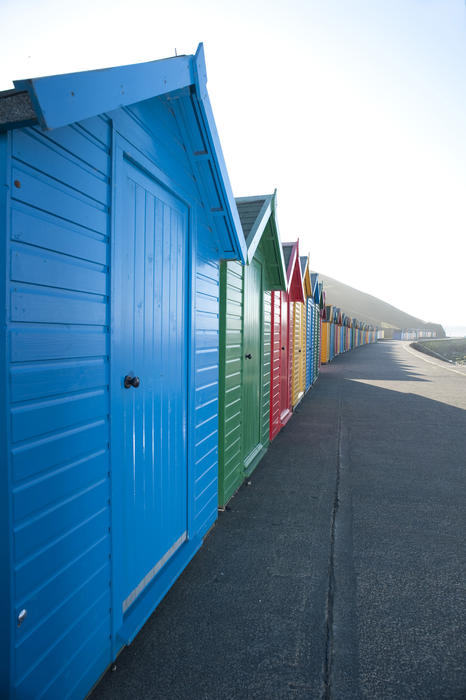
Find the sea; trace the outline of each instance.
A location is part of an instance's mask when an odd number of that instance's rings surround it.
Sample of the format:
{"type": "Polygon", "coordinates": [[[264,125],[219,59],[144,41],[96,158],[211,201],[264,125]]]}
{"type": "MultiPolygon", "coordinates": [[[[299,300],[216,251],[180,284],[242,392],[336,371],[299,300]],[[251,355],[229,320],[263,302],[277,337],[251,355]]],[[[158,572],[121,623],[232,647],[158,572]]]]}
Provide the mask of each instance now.
{"type": "Polygon", "coordinates": [[[457,326],[443,325],[444,329],[448,337],[466,337],[466,326],[457,326]]]}

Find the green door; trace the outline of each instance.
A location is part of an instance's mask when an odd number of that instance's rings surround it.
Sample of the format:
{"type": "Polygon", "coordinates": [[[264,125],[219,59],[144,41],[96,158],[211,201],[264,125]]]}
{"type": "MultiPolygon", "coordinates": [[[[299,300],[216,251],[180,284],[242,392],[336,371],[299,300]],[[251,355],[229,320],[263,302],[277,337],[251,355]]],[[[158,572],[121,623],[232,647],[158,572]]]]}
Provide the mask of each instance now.
{"type": "Polygon", "coordinates": [[[244,464],[246,468],[261,448],[261,422],[260,418],[261,396],[262,350],[261,346],[262,324],[262,265],[254,258],[250,265],[245,268],[244,295],[243,386],[243,446],[244,464]]]}

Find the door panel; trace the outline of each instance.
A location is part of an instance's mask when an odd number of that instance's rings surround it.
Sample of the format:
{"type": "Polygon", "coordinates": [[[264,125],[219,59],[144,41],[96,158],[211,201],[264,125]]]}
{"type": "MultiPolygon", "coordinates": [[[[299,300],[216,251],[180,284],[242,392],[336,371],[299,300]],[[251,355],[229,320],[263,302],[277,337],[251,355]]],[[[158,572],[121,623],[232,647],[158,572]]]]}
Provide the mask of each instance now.
{"type": "Polygon", "coordinates": [[[281,309],[282,307],[280,291],[273,291],[272,294],[271,347],[271,378],[270,401],[270,439],[274,439],[280,428],[280,417],[281,407],[280,403],[281,387],[281,309]]]}
{"type": "Polygon", "coordinates": [[[280,372],[280,408],[281,416],[289,410],[289,311],[288,294],[285,292],[281,292],[281,341],[280,372]]]}
{"type": "Polygon", "coordinates": [[[251,452],[259,445],[261,437],[261,417],[260,413],[261,401],[261,380],[262,358],[261,346],[262,328],[262,267],[260,263],[253,259],[250,265],[245,268],[244,273],[245,278],[244,287],[244,335],[243,348],[244,352],[243,363],[243,402],[244,410],[243,439],[244,457],[246,461],[251,452]]]}
{"type": "Polygon", "coordinates": [[[307,355],[306,338],[307,325],[306,324],[306,307],[304,303],[300,303],[301,329],[301,343],[300,347],[301,351],[300,364],[300,368],[299,387],[301,395],[304,394],[305,389],[306,373],[306,359],[307,355]]]}
{"type": "Polygon", "coordinates": [[[296,302],[291,302],[291,312],[293,319],[293,354],[292,363],[293,367],[292,372],[292,384],[291,388],[292,396],[292,405],[295,406],[298,400],[299,394],[300,354],[301,332],[301,328],[300,305],[296,302]]]}
{"type": "Polygon", "coordinates": [[[114,272],[117,283],[113,292],[112,358],[121,384],[112,388],[112,411],[120,412],[121,435],[112,447],[112,463],[122,471],[115,475],[121,485],[122,518],[118,576],[123,614],[186,538],[187,522],[187,349],[186,329],[188,212],[186,207],[141,170],[123,161],[122,200],[117,207],[118,222],[114,242],[114,272]],[[140,387],[123,388],[124,375],[140,377],[140,387]]]}
{"type": "Polygon", "coordinates": [[[306,389],[308,388],[312,380],[312,343],[313,327],[312,306],[311,299],[308,297],[306,301],[306,374],[305,379],[306,385],[306,389]]]}

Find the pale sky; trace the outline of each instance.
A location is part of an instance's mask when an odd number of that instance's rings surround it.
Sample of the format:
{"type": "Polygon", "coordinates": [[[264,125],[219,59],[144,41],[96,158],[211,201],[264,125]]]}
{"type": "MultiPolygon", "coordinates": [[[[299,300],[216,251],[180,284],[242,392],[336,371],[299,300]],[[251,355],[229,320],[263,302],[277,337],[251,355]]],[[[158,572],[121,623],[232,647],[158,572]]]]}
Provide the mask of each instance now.
{"type": "Polygon", "coordinates": [[[134,63],[194,51],[201,40],[205,45],[209,92],[234,193],[244,196],[278,191],[278,216],[282,241],[300,239],[301,254],[310,251],[312,268],[374,295],[424,320],[466,327],[466,7],[463,0],[271,0],[225,2],[208,0],[161,2],[150,0],[0,0],[0,89],[9,89],[14,79],[134,63]]]}

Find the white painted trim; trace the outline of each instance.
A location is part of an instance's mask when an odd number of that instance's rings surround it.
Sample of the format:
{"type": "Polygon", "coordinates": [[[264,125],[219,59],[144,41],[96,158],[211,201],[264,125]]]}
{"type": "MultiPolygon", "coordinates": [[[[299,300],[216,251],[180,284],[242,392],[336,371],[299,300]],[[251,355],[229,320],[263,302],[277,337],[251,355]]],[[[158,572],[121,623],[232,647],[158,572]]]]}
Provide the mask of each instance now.
{"type": "Polygon", "coordinates": [[[415,357],[435,366],[441,369],[444,369],[448,371],[453,372],[461,376],[466,377],[466,373],[448,366],[448,364],[441,361],[434,361],[423,357],[422,353],[414,351],[410,349],[405,345],[402,346],[407,352],[415,357]]]}
{"type": "Polygon", "coordinates": [[[148,573],[144,577],[123,602],[122,608],[124,614],[130,606],[165,564],[168,560],[175,552],[187,539],[187,532],[184,532],[178,539],[148,573]]]}

